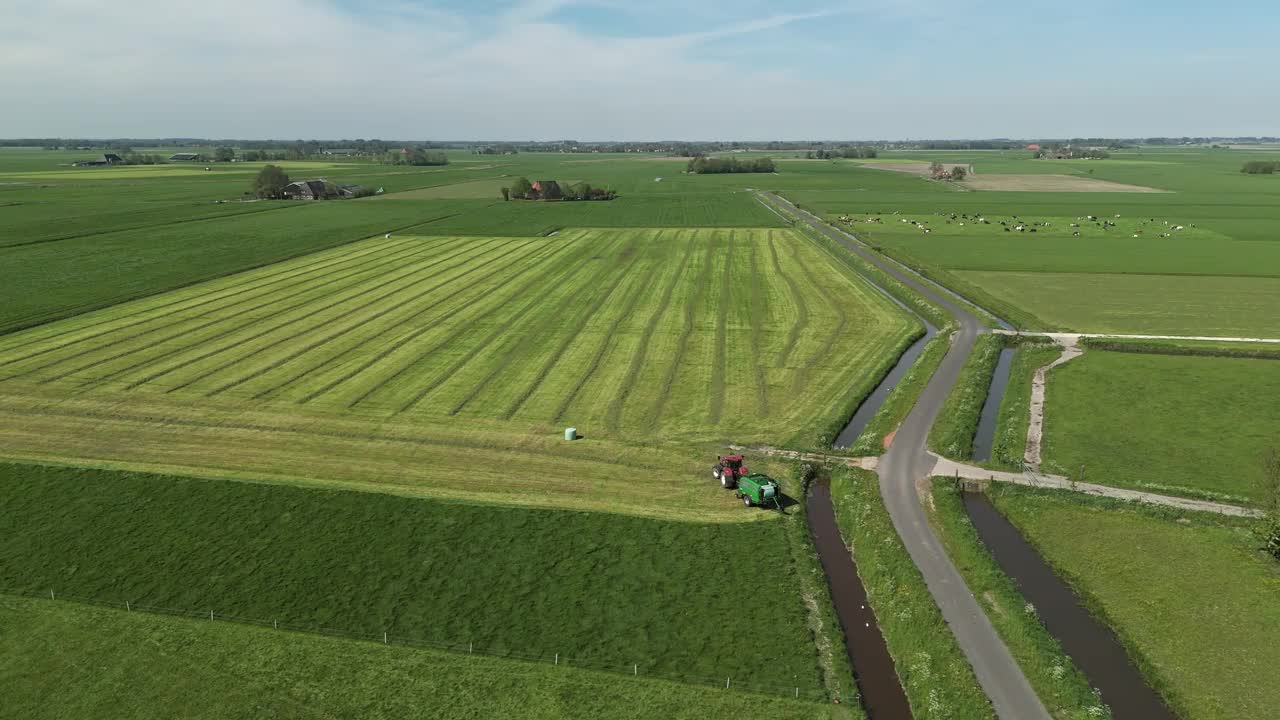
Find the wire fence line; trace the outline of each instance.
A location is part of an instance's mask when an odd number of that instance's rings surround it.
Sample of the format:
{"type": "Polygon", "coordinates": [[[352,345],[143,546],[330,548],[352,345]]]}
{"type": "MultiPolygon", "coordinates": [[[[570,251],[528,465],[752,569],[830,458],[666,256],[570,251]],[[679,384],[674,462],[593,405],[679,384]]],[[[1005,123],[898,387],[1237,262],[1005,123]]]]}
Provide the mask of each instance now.
{"type": "Polygon", "coordinates": [[[0,593],[21,597],[75,603],[125,611],[256,626],[291,633],[299,633],[413,648],[430,649],[466,655],[515,660],[593,670],[618,675],[652,678],[695,685],[715,687],[726,690],[821,702],[830,701],[826,690],[755,679],[751,668],[743,668],[751,677],[734,678],[733,673],[715,677],[701,675],[669,672],[646,667],[640,663],[610,663],[571,657],[565,654],[528,653],[502,648],[487,647],[470,642],[442,641],[388,633],[370,634],[341,629],[282,622],[277,619],[251,618],[217,612],[213,609],[201,610],[171,608],[134,602],[129,600],[120,601],[58,593],[51,587],[47,593],[23,589],[0,589],[0,593]]]}

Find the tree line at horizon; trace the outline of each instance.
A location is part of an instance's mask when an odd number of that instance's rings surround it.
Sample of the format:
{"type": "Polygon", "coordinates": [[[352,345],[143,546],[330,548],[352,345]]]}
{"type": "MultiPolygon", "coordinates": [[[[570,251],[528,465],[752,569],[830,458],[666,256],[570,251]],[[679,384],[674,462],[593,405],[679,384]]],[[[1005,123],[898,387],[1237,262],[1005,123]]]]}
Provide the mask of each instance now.
{"type": "Polygon", "coordinates": [[[751,159],[725,158],[717,158],[702,156],[691,158],[687,166],[687,172],[693,174],[757,173],[772,173],[776,171],[774,160],[767,157],[751,159]]]}

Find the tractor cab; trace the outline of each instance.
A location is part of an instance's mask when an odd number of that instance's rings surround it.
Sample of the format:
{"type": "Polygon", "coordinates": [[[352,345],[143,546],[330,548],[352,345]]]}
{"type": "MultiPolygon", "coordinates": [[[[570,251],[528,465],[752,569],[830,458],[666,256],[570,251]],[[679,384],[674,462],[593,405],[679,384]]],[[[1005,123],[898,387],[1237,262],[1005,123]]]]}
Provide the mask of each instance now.
{"type": "Polygon", "coordinates": [[[744,464],[744,459],[742,455],[731,455],[727,456],[718,456],[717,463],[713,468],[713,475],[725,489],[732,489],[736,487],[739,479],[747,475],[747,469],[744,464]]]}

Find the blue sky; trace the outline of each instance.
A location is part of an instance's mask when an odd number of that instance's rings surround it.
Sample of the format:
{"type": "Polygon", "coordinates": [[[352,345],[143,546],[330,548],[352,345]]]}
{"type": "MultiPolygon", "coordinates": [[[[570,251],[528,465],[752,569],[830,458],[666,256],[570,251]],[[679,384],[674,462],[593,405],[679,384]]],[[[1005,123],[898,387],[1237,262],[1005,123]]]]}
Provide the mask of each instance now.
{"type": "Polygon", "coordinates": [[[509,0],[505,2],[329,0],[131,0],[126,3],[89,0],[0,1],[0,136],[148,136],[507,139],[870,139],[1063,136],[1280,135],[1280,93],[1275,92],[1280,4],[1261,0],[1171,1],[858,0],[819,2],[624,0],[509,0]]]}

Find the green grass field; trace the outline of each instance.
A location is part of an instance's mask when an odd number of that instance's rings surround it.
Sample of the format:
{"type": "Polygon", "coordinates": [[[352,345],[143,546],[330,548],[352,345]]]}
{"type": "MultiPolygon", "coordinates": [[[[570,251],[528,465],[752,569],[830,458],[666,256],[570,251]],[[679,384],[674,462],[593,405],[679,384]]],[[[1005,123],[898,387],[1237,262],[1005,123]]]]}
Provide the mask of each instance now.
{"type": "Polygon", "coordinates": [[[1263,451],[1280,443],[1275,429],[1280,422],[1280,409],[1273,400],[1280,395],[1280,362],[1268,359],[1197,357],[1091,351],[1051,372],[1046,395],[1044,456],[1046,467],[1077,474],[1083,465],[1087,481],[1182,495],[1203,496],[1239,502],[1258,498],[1263,451]]]}
{"type": "Polygon", "coordinates": [[[1001,487],[992,499],[1076,590],[1115,629],[1151,682],[1165,695],[1179,715],[1190,720],[1230,720],[1269,717],[1280,703],[1280,685],[1274,681],[1276,665],[1280,664],[1280,604],[1275,603],[1280,574],[1274,561],[1261,554],[1247,523],[1198,514],[1187,515],[1093,499],[1081,495],[1001,487]]]}
{"type": "Polygon", "coordinates": [[[436,502],[360,492],[337,492],[257,484],[9,464],[0,466],[0,493],[7,517],[0,535],[0,592],[55,593],[102,602],[128,602],[196,614],[208,613],[374,637],[386,632],[398,638],[550,659],[556,653],[621,672],[637,664],[651,672],[694,680],[753,672],[741,682],[821,692],[817,658],[788,545],[785,522],[696,523],[625,517],[613,514],[521,509],[436,502]],[[744,597],[768,612],[768,642],[740,629],[744,597]],[[759,562],[725,562],[726,553],[759,547],[759,562]]]}
{"type": "Polygon", "coordinates": [[[571,231],[547,239],[382,237],[10,336],[0,340],[0,369],[5,390],[30,386],[96,393],[195,398],[320,409],[361,417],[508,421],[526,430],[575,423],[589,436],[653,440],[676,435],[688,440],[783,441],[845,408],[849,401],[834,389],[857,384],[859,370],[914,331],[909,321],[851,271],[788,231],[669,231],[571,231]]]}
{"type": "Polygon", "coordinates": [[[1138,149],[1114,153],[1110,160],[1087,163],[1036,161],[1024,152],[934,152],[884,153],[878,162],[931,161],[974,164],[979,176],[1050,173],[1162,189],[1166,193],[966,192],[906,174],[865,169],[845,171],[850,181],[842,187],[814,171],[801,174],[804,164],[787,165],[791,177],[779,176],[776,185],[792,200],[834,219],[844,214],[858,220],[850,228],[872,244],[971,295],[1028,329],[1233,335],[1280,334],[1275,318],[1280,304],[1280,250],[1274,230],[1280,220],[1280,183],[1239,174],[1240,163],[1258,153],[1196,149],[1138,149]],[[1019,232],[1011,229],[1017,223],[1049,223],[1019,232]],[[902,219],[929,223],[929,234],[902,219]],[[1099,226],[1103,221],[1117,224],[1113,229],[1099,226]],[[876,216],[884,223],[865,223],[876,216]]]}
{"type": "Polygon", "coordinates": [[[5,652],[0,655],[0,693],[5,699],[4,715],[35,720],[80,717],[123,717],[162,720],[179,717],[195,719],[357,717],[372,720],[424,716],[449,720],[484,717],[649,719],[731,717],[789,720],[844,717],[844,707],[771,697],[765,695],[532,662],[272,630],[224,622],[212,622],[0,595],[0,628],[5,634],[5,652]]]}

